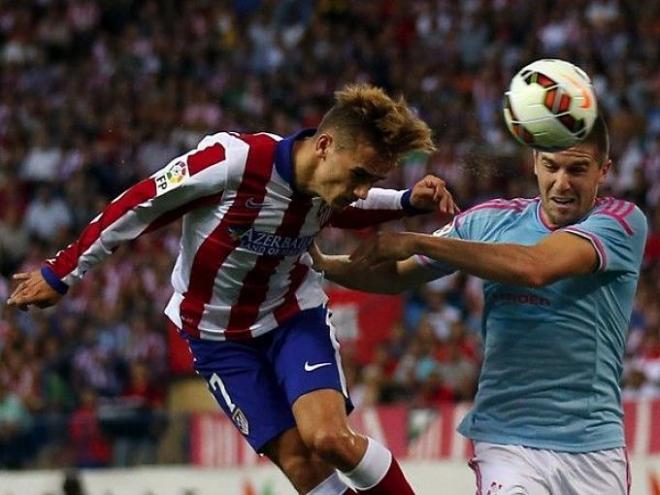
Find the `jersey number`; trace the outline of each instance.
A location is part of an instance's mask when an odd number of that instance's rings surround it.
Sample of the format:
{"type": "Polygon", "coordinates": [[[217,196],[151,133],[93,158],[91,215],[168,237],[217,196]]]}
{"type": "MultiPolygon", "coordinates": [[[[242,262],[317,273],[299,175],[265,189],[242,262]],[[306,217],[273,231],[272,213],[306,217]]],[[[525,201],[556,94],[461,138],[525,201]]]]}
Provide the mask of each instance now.
{"type": "Polygon", "coordinates": [[[209,379],[209,383],[212,389],[212,390],[220,392],[230,412],[233,413],[236,407],[232,401],[229,395],[221,378],[214,372],[209,379]]]}

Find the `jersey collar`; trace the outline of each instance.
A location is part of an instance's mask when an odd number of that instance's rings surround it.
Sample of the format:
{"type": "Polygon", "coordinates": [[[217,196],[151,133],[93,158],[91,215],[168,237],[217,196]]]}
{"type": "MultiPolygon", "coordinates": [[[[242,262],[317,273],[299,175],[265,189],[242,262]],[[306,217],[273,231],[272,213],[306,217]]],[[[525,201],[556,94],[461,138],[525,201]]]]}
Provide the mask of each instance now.
{"type": "Polygon", "coordinates": [[[313,128],[301,130],[279,141],[277,145],[275,161],[276,170],[281,177],[295,190],[294,178],[293,147],[295,141],[301,139],[311,136],[317,131],[313,128]]]}
{"type": "Polygon", "coordinates": [[[541,200],[540,196],[536,198],[539,200],[536,207],[536,217],[538,222],[546,231],[553,232],[568,226],[578,224],[585,220],[594,210],[600,203],[602,201],[601,198],[596,198],[596,201],[593,207],[582,217],[576,220],[570,224],[559,227],[554,227],[548,224],[545,220],[542,214],[542,207],[541,200]]]}

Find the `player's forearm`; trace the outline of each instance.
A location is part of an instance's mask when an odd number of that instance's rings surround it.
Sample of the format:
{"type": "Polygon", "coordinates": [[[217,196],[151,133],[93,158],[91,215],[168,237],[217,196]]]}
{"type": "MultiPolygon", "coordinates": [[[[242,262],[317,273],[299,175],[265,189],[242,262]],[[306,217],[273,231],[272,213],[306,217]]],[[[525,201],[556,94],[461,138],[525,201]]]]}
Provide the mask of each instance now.
{"type": "Polygon", "coordinates": [[[400,292],[405,289],[400,283],[396,263],[385,263],[373,268],[359,268],[349,261],[349,256],[324,256],[323,259],[315,264],[315,269],[323,271],[325,278],[345,287],[352,289],[375,293],[388,294],[395,294],[400,292]]]}
{"type": "Polygon", "coordinates": [[[418,208],[411,203],[411,190],[399,191],[386,189],[372,188],[366,200],[359,200],[340,211],[334,212],[330,218],[328,224],[334,227],[348,229],[359,229],[373,226],[408,216],[412,216],[432,211],[418,208]]]}
{"type": "Polygon", "coordinates": [[[541,264],[544,260],[538,260],[536,254],[531,246],[527,246],[515,244],[500,244],[468,241],[417,234],[410,234],[414,253],[438,260],[466,273],[485,279],[509,284],[529,286],[542,286],[547,282],[541,278],[541,264]]]}

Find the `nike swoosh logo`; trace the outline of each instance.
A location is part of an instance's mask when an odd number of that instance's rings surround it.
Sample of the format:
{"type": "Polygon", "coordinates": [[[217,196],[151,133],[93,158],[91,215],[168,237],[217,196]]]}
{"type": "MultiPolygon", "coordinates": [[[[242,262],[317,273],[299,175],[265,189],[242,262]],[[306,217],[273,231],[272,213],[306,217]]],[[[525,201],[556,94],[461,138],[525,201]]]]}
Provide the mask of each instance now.
{"type": "Polygon", "coordinates": [[[258,202],[252,197],[251,197],[246,200],[245,205],[247,207],[253,209],[259,209],[265,206],[267,204],[264,202],[258,202]]]}
{"type": "Polygon", "coordinates": [[[325,366],[329,366],[333,363],[327,362],[310,365],[308,361],[306,361],[304,365],[304,367],[305,371],[310,372],[325,366]]]}

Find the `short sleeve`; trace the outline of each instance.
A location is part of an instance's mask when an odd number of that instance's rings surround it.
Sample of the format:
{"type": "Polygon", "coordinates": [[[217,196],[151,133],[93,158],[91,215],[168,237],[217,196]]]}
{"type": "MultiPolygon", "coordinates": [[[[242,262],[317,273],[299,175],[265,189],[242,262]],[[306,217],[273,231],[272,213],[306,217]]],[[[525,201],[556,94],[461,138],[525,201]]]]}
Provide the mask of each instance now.
{"type": "Polygon", "coordinates": [[[590,241],[599,257],[598,271],[617,272],[627,271],[637,272],[641,264],[648,231],[647,220],[639,208],[632,203],[621,202],[617,208],[600,208],[582,222],[562,228],[561,230],[575,234],[590,241]]]}
{"type": "MultiPolygon", "coordinates": [[[[448,275],[452,273],[457,269],[445,263],[423,255],[415,255],[415,260],[418,264],[435,272],[440,276],[448,275]]],[[[452,222],[437,230],[431,234],[435,237],[455,238],[460,239],[461,237],[458,231],[458,217],[455,217],[452,222]]]]}

